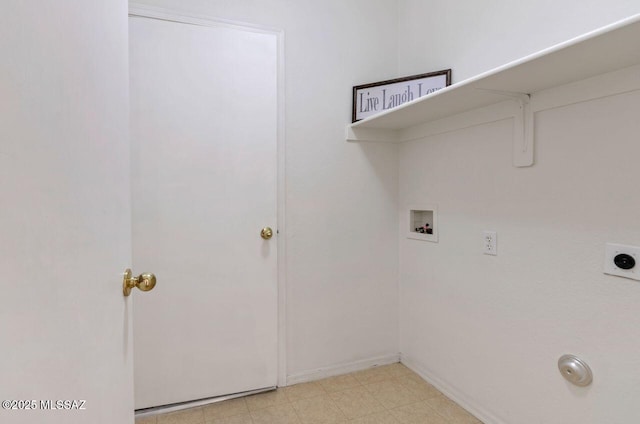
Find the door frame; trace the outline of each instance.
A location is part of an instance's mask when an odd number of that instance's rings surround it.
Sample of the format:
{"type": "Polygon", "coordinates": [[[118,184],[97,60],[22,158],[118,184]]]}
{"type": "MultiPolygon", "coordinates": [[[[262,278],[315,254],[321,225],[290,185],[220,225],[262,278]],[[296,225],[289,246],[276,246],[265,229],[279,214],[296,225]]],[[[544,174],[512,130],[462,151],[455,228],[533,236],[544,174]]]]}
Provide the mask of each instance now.
{"type": "Polygon", "coordinates": [[[133,2],[129,2],[129,17],[133,16],[208,27],[225,27],[245,31],[275,35],[277,40],[277,203],[277,229],[276,233],[277,249],[277,315],[278,329],[277,367],[278,371],[277,386],[282,387],[287,385],[286,349],[287,345],[286,322],[286,241],[285,221],[286,169],[285,165],[286,153],[285,120],[285,78],[284,31],[276,28],[235,21],[189,12],[160,8],[133,2]]]}

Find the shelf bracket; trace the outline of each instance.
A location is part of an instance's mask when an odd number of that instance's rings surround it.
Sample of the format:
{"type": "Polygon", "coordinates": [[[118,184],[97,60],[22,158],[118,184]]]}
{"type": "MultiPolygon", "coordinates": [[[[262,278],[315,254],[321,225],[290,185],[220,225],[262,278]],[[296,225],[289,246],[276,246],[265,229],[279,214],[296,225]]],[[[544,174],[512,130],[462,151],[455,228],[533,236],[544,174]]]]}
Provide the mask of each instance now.
{"type": "Polygon", "coordinates": [[[534,161],[534,115],[531,107],[530,96],[527,94],[525,98],[521,98],[516,100],[518,104],[519,113],[515,113],[514,120],[513,161],[515,167],[528,167],[533,165],[534,161]]]}
{"type": "Polygon", "coordinates": [[[521,93],[479,88],[478,89],[498,95],[514,99],[516,106],[514,113],[513,153],[513,165],[516,167],[528,167],[533,165],[534,161],[534,114],[531,105],[531,95],[526,93],[521,93]]]}

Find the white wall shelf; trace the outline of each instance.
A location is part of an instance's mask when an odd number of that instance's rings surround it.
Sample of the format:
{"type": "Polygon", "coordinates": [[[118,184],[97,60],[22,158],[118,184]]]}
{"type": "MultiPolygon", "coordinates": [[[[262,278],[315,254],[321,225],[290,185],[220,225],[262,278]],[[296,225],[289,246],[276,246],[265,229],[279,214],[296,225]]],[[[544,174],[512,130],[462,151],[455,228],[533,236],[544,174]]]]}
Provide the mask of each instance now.
{"type": "Polygon", "coordinates": [[[626,19],[497,68],[358,122],[348,125],[346,135],[347,141],[368,141],[396,143],[416,139],[416,128],[476,109],[498,104],[510,99],[512,115],[515,119],[514,130],[514,166],[529,166],[533,164],[533,124],[534,112],[529,104],[534,94],[543,90],[575,82],[640,64],[640,13],[626,19]]]}

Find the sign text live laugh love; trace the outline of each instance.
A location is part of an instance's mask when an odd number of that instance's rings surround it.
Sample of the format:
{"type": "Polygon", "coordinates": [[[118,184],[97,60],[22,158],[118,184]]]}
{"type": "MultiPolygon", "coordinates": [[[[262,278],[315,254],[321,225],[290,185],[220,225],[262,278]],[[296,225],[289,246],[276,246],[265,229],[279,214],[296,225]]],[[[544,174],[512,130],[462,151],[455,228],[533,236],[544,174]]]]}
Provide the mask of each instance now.
{"type": "Polygon", "coordinates": [[[450,85],[451,74],[451,70],[445,70],[431,73],[418,75],[391,80],[357,86],[353,87],[353,100],[354,104],[352,121],[355,122],[410,101],[439,90],[450,85]]]}

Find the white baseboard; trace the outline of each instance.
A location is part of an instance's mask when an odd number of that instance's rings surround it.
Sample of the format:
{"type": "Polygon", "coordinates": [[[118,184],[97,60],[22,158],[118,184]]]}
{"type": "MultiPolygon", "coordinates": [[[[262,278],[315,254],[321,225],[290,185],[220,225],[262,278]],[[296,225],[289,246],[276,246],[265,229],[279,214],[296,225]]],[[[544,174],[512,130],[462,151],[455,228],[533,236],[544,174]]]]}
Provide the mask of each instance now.
{"type": "Polygon", "coordinates": [[[400,362],[420,376],[435,387],[441,392],[466,410],[480,420],[485,424],[508,424],[507,422],[497,417],[480,406],[469,400],[467,396],[455,389],[445,382],[428,371],[416,361],[415,361],[402,354],[400,362]]]}
{"type": "Polygon", "coordinates": [[[293,374],[288,376],[286,381],[287,385],[291,385],[299,383],[307,382],[348,373],[363,370],[371,367],[396,363],[400,361],[400,353],[387,355],[352,362],[325,367],[293,374]]]}

